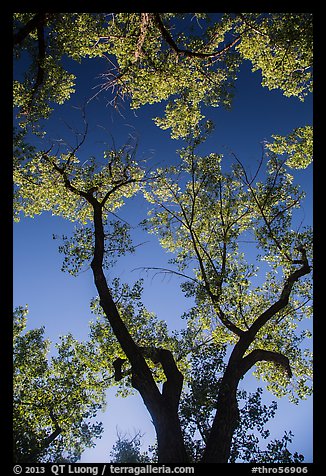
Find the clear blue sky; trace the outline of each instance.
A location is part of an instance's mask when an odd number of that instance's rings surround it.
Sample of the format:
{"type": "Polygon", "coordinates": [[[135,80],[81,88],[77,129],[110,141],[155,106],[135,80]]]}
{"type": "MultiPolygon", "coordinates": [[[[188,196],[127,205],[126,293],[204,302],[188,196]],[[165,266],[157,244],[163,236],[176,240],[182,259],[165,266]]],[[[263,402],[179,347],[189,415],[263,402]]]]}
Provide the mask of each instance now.
{"type": "MultiPolygon", "coordinates": [[[[14,226],[14,305],[29,305],[28,326],[33,328],[45,325],[45,336],[55,343],[59,336],[72,332],[77,339],[86,339],[88,332],[88,324],[92,317],[89,310],[89,300],[97,294],[90,269],[76,278],[61,272],[62,256],[57,251],[58,243],[52,239],[52,234],[70,233],[72,225],[58,217],[44,214],[33,219],[24,218],[14,226]]],[[[215,131],[205,144],[206,152],[224,153],[226,161],[232,160],[228,151],[234,152],[248,167],[254,168],[261,155],[261,142],[274,134],[288,134],[293,128],[312,123],[312,98],[307,99],[304,103],[294,98],[285,98],[280,91],[270,91],[260,86],[260,73],[251,73],[249,64],[244,64],[238,79],[231,112],[221,109],[206,109],[207,116],[215,121],[215,131]]],[[[105,142],[111,144],[111,134],[117,145],[123,144],[131,133],[139,138],[138,157],[150,158],[149,164],[172,163],[176,158],[176,150],[183,143],[169,139],[169,132],[158,129],[150,118],[162,112],[163,105],[147,106],[137,111],[130,111],[124,102],[121,116],[108,105],[105,96],[100,95],[88,104],[86,111],[90,131],[86,143],[81,152],[81,156],[95,155],[101,158],[105,142]]],[[[191,306],[178,289],[179,279],[148,276],[135,268],[142,266],[167,266],[168,256],[162,251],[155,238],[135,228],[135,242],[148,241],[137,249],[136,254],[120,260],[110,276],[119,276],[122,281],[134,281],[140,277],[145,278],[144,301],[149,310],[157,313],[158,317],[167,321],[171,330],[183,326],[180,315],[191,306]]],[[[154,433],[147,411],[138,395],[124,400],[114,398],[110,390],[107,410],[102,419],[106,431],[94,450],[86,450],[81,462],[107,462],[112,445],[116,439],[116,429],[133,434],[135,429],[145,433],[144,443],[153,443],[154,433]]],[[[57,107],[50,121],[46,123],[48,141],[65,137],[73,143],[74,139],[63,122],[82,128],[79,112],[71,106],[79,106],[97,91],[92,88],[102,82],[98,75],[104,71],[105,63],[97,59],[73,65],[71,70],[77,75],[77,92],[67,104],[57,107]]],[[[308,400],[296,406],[284,400],[278,401],[279,409],[271,425],[273,437],[281,437],[284,431],[292,430],[295,436],[292,449],[304,454],[307,462],[312,462],[312,400],[308,400]]],[[[312,223],[312,166],[305,170],[296,172],[295,176],[308,194],[303,212],[306,224],[312,223]]],[[[146,216],[146,205],[140,197],[136,197],[118,214],[134,227],[146,216]]],[[[243,384],[256,388],[251,377],[247,377],[243,384]]],[[[265,392],[267,403],[276,398],[265,392]]]]}

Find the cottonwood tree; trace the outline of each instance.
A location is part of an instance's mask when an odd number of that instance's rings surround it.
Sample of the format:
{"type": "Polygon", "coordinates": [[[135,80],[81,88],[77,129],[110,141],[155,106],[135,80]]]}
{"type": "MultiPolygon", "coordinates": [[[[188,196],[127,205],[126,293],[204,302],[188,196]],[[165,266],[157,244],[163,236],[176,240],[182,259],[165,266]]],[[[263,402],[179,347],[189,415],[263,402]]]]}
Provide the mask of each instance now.
{"type": "Polygon", "coordinates": [[[13,333],[14,337],[13,360],[13,417],[14,461],[19,463],[44,462],[77,461],[85,449],[95,446],[95,439],[101,437],[103,429],[101,423],[95,421],[96,414],[105,407],[105,392],[106,384],[102,373],[99,374],[95,367],[85,363],[84,355],[90,344],[77,342],[71,335],[64,336],[56,346],[56,354],[49,358],[50,342],[44,338],[44,328],[26,330],[27,318],[27,308],[17,307],[14,313],[13,333]]]}
{"type": "Polygon", "coordinates": [[[293,213],[299,207],[304,194],[299,189],[285,165],[287,159],[269,151],[267,156],[262,158],[256,173],[251,177],[237,158],[229,173],[222,171],[221,157],[215,154],[202,157],[194,153],[202,140],[198,138],[180,152],[180,165],[147,173],[136,161],[134,153],[128,149],[106,151],[102,162],[91,159],[82,165],[77,157],[78,149],[58,155],[51,154],[51,150],[38,152],[32,160],[19,160],[14,175],[17,191],[16,209],[29,217],[46,210],[78,223],[72,238],[64,237],[65,243],[61,249],[66,255],[65,267],[75,274],[87,260],[90,264],[99,298],[93,304],[94,310],[106,319],[94,327],[93,337],[99,340],[100,349],[94,356],[107,369],[113,369],[116,382],[127,380],[126,385],[138,391],[151,416],[156,431],[159,463],[185,463],[189,460],[179,413],[180,398],[187,380],[189,357],[196,347],[206,345],[208,339],[218,348],[229,345],[230,353],[216,393],[215,412],[201,460],[210,463],[227,462],[230,457],[232,439],[239,423],[237,392],[240,381],[252,368],[257,377],[267,380],[269,389],[279,396],[288,395],[293,402],[310,394],[311,364],[310,353],[301,345],[310,332],[298,329],[300,321],[311,313],[311,234],[309,229],[295,229],[293,213]],[[181,287],[186,295],[193,298],[195,306],[185,317],[188,328],[180,335],[169,336],[166,326],[149,313],[140,302],[140,283],[133,288],[106,281],[105,268],[111,265],[114,255],[126,252],[130,247],[127,230],[111,218],[126,199],[141,191],[153,206],[150,217],[146,224],[149,231],[158,235],[162,246],[174,254],[173,263],[178,267],[176,273],[187,278],[181,287]],[[270,267],[257,286],[253,278],[260,272],[262,260],[270,267]],[[241,249],[241,241],[249,238],[254,244],[254,252],[241,249]],[[260,178],[263,169],[266,175],[260,178]]]}
{"type": "MultiPolygon", "coordinates": [[[[230,353],[216,393],[215,411],[201,458],[203,462],[225,462],[231,459],[231,442],[238,428],[239,412],[237,396],[239,381],[250,370],[268,381],[269,389],[280,396],[289,395],[294,402],[310,393],[311,364],[309,352],[303,349],[303,340],[310,334],[300,327],[300,320],[310,314],[311,235],[294,221],[292,214],[300,205],[302,198],[286,165],[304,168],[311,160],[311,127],[296,128],[288,137],[275,136],[270,144],[266,144],[268,155],[252,177],[235,156],[235,166],[228,172],[222,169],[220,157],[215,154],[203,157],[194,153],[201,140],[199,124],[203,118],[202,105],[230,105],[233,83],[241,62],[246,58],[262,73],[263,85],[303,99],[312,88],[312,15],[305,13],[222,14],[208,25],[209,14],[196,14],[193,33],[183,26],[190,14],[125,13],[105,14],[16,13],[14,25],[14,54],[19,59],[30,54],[30,69],[14,82],[14,100],[23,126],[33,125],[51,113],[51,103],[61,103],[69,98],[74,88],[74,78],[63,66],[62,57],[76,60],[105,55],[110,66],[101,89],[113,91],[112,102],[128,97],[134,109],[148,103],[167,101],[165,116],[154,120],[161,128],[170,128],[172,137],[190,137],[190,145],[181,152],[181,162],[177,168],[161,169],[149,175],[137,162],[134,153],[126,148],[107,151],[101,160],[80,161],[78,154],[83,138],[76,147],[59,154],[54,149],[40,150],[25,144],[21,132],[16,137],[14,181],[16,186],[14,200],[16,215],[34,216],[46,210],[77,223],[72,237],[63,237],[64,269],[76,275],[86,261],[90,263],[99,297],[93,304],[94,312],[104,317],[92,327],[92,337],[99,347],[96,358],[120,386],[120,391],[132,388],[140,393],[156,428],[159,462],[189,462],[179,408],[182,391],[188,392],[189,356],[197,346],[205,346],[207,337],[216,348],[228,344],[230,353]],[[115,212],[138,191],[153,205],[152,216],[145,226],[159,236],[162,246],[174,254],[174,273],[185,278],[182,290],[196,303],[185,319],[187,326],[183,333],[170,335],[165,325],[145,309],[140,300],[141,283],[137,283],[131,288],[116,281],[107,282],[105,269],[113,264],[116,257],[134,249],[126,225],[118,221],[115,212]],[[248,237],[260,251],[260,257],[241,244],[248,237]],[[254,280],[259,271],[260,285],[254,280]],[[264,277],[266,263],[270,268],[264,277]]],[[[88,353],[90,363],[96,354],[88,353]]]]}
{"type": "Polygon", "coordinates": [[[253,72],[259,70],[262,76],[262,85],[270,89],[279,89],[287,96],[295,96],[302,100],[312,91],[312,13],[84,13],[15,13],[13,43],[18,72],[14,82],[14,101],[22,125],[35,124],[39,119],[49,117],[54,104],[63,104],[75,91],[75,75],[69,72],[71,61],[92,60],[105,57],[103,78],[99,85],[98,92],[109,91],[112,95],[109,101],[116,106],[123,99],[129,99],[131,108],[136,109],[146,104],[165,103],[165,115],[154,119],[156,124],[163,129],[170,129],[172,137],[184,137],[204,119],[203,105],[230,107],[239,68],[244,60],[250,60],[253,72]],[[30,61],[26,63],[26,54],[30,61]]]}

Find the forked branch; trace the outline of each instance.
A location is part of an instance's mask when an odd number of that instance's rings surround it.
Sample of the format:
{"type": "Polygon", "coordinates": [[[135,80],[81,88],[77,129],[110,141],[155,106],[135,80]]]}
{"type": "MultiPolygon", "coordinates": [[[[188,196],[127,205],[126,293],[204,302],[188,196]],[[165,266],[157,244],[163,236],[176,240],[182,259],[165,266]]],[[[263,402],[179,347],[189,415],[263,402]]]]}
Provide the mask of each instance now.
{"type": "Polygon", "coordinates": [[[293,377],[290,365],[289,360],[286,356],[278,352],[264,350],[262,349],[255,349],[242,359],[240,369],[242,376],[255,364],[260,361],[268,361],[273,362],[278,365],[282,366],[286,372],[289,378],[293,377]]]}

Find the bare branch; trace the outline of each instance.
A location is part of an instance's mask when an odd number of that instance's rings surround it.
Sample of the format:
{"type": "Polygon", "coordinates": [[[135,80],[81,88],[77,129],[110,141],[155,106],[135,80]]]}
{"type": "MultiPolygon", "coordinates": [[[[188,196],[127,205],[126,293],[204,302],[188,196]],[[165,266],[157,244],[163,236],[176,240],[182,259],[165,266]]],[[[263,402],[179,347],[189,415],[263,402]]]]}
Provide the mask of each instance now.
{"type": "MultiPolygon", "coordinates": [[[[269,236],[276,246],[282,255],[290,262],[292,262],[292,258],[283,248],[281,244],[277,238],[271,226],[271,224],[275,217],[271,220],[268,219],[264,211],[264,208],[266,204],[267,199],[270,195],[274,187],[271,188],[268,193],[264,200],[263,204],[261,204],[256,195],[255,191],[252,186],[252,180],[250,181],[244,166],[234,153],[231,153],[241,167],[244,175],[245,181],[243,182],[247,185],[260,213],[261,216],[269,232],[269,236]]],[[[280,169],[278,169],[274,178],[274,182],[273,187],[275,183],[276,179],[280,169]]],[[[283,211],[284,211],[290,207],[286,207],[283,211]]]]}
{"type": "Polygon", "coordinates": [[[166,268],[158,267],[138,267],[136,268],[135,268],[131,271],[142,270],[149,271],[153,270],[163,274],[174,274],[178,276],[191,280],[197,284],[200,285],[200,282],[196,279],[190,276],[184,274],[180,272],[166,268]]]}

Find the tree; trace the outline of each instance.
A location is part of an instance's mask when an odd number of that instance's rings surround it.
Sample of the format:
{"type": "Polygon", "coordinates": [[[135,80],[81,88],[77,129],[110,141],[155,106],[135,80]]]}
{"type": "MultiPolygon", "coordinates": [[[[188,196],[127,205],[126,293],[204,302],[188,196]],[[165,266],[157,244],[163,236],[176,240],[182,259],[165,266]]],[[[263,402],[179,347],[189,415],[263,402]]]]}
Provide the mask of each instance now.
{"type": "MultiPolygon", "coordinates": [[[[230,104],[230,89],[241,59],[250,59],[256,69],[261,69],[265,86],[282,88],[286,95],[304,96],[311,88],[311,14],[225,14],[199,35],[173,34],[172,25],[178,30],[188,14],[181,14],[176,23],[174,14],[121,13],[99,18],[94,14],[17,14],[15,40],[18,50],[25,45],[32,57],[32,69],[24,83],[16,84],[16,103],[30,123],[49,114],[48,101],[61,101],[69,96],[73,82],[67,82],[69,91],[54,93],[61,76],[45,64],[54,49],[58,63],[62,54],[79,57],[107,53],[114,66],[103,89],[115,87],[115,100],[128,94],[134,108],[150,102],[168,101],[164,118],[155,119],[160,128],[171,128],[172,137],[184,137],[188,145],[181,150],[179,165],[150,172],[136,160],[135,149],[127,147],[105,151],[104,158],[82,161],[78,155],[87,133],[87,125],[76,146],[58,154],[53,149],[32,151],[18,134],[14,169],[16,213],[33,216],[47,210],[76,223],[72,237],[64,237],[60,251],[65,254],[63,268],[76,276],[85,263],[90,263],[98,296],[92,306],[99,318],[91,329],[92,347],[83,349],[88,362],[97,361],[97,370],[112,375],[121,392],[138,391],[149,412],[156,431],[159,463],[185,463],[189,461],[187,423],[181,418],[182,398],[195,390],[192,373],[196,362],[192,358],[197,349],[215,349],[216,355],[227,345],[229,351],[211,403],[212,412],[201,431],[205,438],[199,461],[214,463],[231,461],[244,450],[231,443],[239,432],[239,381],[253,368],[256,376],[265,379],[272,393],[297,401],[311,393],[311,355],[303,346],[310,333],[299,328],[299,323],[311,314],[311,230],[296,223],[295,209],[299,208],[304,195],[294,183],[288,166],[303,167],[311,160],[311,134],[309,128],[296,129],[289,137],[274,136],[274,143],[268,144],[256,170],[252,176],[235,155],[233,166],[222,168],[222,157],[214,153],[202,157],[198,151],[211,124],[201,125],[201,105],[230,104]],[[166,326],[144,308],[141,302],[141,284],[121,285],[118,280],[108,281],[105,270],[113,264],[116,257],[134,249],[126,226],[116,217],[116,211],[135,193],[142,193],[153,208],[145,226],[148,231],[157,235],[163,247],[174,255],[171,263],[175,268],[155,270],[184,277],[183,292],[195,303],[185,316],[186,330],[170,335],[166,326]],[[253,242],[253,250],[243,245],[244,240],[253,242]],[[255,284],[255,277],[259,272],[260,284],[255,284]],[[67,22],[73,23],[69,34],[67,22]],[[264,277],[265,262],[269,267],[264,277]]],[[[290,458],[286,450],[288,435],[282,441],[269,444],[285,461],[290,458]]],[[[209,16],[197,14],[197,21],[207,20],[209,16]]]]}
{"type": "Polygon", "coordinates": [[[111,458],[111,462],[116,463],[144,463],[151,462],[149,458],[147,453],[141,453],[140,445],[141,443],[141,435],[138,431],[134,437],[130,438],[126,435],[118,434],[118,438],[110,454],[111,458]]]}
{"type": "Polygon", "coordinates": [[[113,90],[112,104],[117,105],[120,99],[130,98],[132,108],[136,109],[145,104],[167,102],[164,117],[155,118],[156,125],[164,129],[171,129],[172,138],[185,137],[204,118],[203,105],[230,107],[236,77],[241,63],[245,60],[251,61],[253,71],[260,70],[262,75],[262,85],[270,89],[280,88],[286,96],[295,96],[303,100],[312,89],[312,13],[226,13],[220,14],[198,13],[49,13],[14,13],[14,52],[16,60],[22,59],[27,50],[30,60],[23,77],[14,81],[14,103],[20,110],[19,114],[25,124],[48,117],[52,109],[52,103],[63,104],[74,91],[75,76],[67,71],[66,58],[80,62],[84,58],[104,57],[110,68],[103,75],[103,81],[99,91],[113,90]]]}
{"type": "Polygon", "coordinates": [[[47,358],[50,342],[44,339],[44,328],[30,330],[26,331],[26,320],[27,309],[20,307],[14,311],[14,347],[13,356],[14,372],[13,385],[14,389],[13,418],[14,460],[19,463],[44,462],[59,462],[64,460],[74,462],[79,459],[85,448],[95,446],[94,439],[101,437],[103,426],[94,420],[99,410],[104,408],[105,400],[105,383],[102,378],[90,364],[86,365],[83,356],[88,344],[79,343],[70,335],[63,337],[57,346],[57,355],[47,358]]]}
{"type": "Polygon", "coordinates": [[[165,172],[148,193],[148,199],[155,205],[150,222],[150,231],[158,233],[162,246],[175,253],[174,262],[181,272],[191,269],[193,274],[183,286],[186,295],[195,297],[196,305],[189,318],[198,322],[202,329],[208,331],[217,345],[224,342],[234,346],[221,381],[218,396],[216,414],[203,458],[205,462],[228,461],[231,441],[238,422],[239,414],[236,393],[240,379],[256,364],[258,371],[270,384],[270,389],[280,396],[289,392],[286,377],[292,380],[291,398],[296,399],[295,393],[309,392],[307,385],[310,376],[309,363],[300,349],[301,342],[307,334],[303,332],[299,338],[289,330],[295,328],[296,312],[303,309],[310,301],[307,281],[300,279],[311,273],[307,255],[311,238],[308,230],[301,232],[291,230],[292,211],[300,203],[300,194],[283,166],[284,160],[280,160],[274,155],[270,155],[267,165],[267,177],[265,183],[258,181],[257,172],[251,180],[238,159],[230,174],[222,174],[220,158],[213,154],[204,158],[194,155],[194,149],[190,147],[182,151],[182,164],[171,168],[171,177],[165,172]],[[239,250],[239,241],[248,235],[248,230],[254,230],[249,236],[264,254],[259,258],[270,262],[273,273],[267,273],[265,284],[252,289],[250,283],[258,268],[246,260],[244,252],[239,250]],[[282,268],[282,279],[277,281],[276,272],[282,268]],[[182,171],[191,179],[186,183],[182,171]]]}
{"type": "MultiPolygon", "coordinates": [[[[191,370],[187,378],[187,384],[190,390],[184,393],[180,402],[180,417],[188,453],[192,462],[200,462],[203,456],[214,417],[216,405],[216,397],[226,365],[225,360],[227,346],[222,344],[219,348],[211,341],[199,346],[191,355],[191,370]]],[[[291,433],[285,433],[281,440],[275,440],[269,441],[270,433],[266,426],[267,422],[274,417],[277,410],[277,401],[272,401],[270,405],[262,404],[262,389],[258,387],[255,392],[249,393],[244,390],[237,390],[237,399],[239,407],[239,422],[232,439],[229,462],[279,462],[299,462],[303,460],[303,456],[296,453],[292,455],[287,447],[287,443],[291,441],[291,433]],[[265,449],[261,447],[263,441],[265,449]]]]}
{"type": "Polygon", "coordinates": [[[187,462],[188,458],[178,411],[184,380],[187,374],[179,369],[187,365],[187,357],[195,345],[205,345],[207,332],[214,345],[228,344],[233,347],[217,392],[216,412],[202,458],[203,462],[227,462],[230,456],[231,442],[239,420],[237,391],[240,380],[255,365],[257,374],[268,380],[270,389],[279,396],[287,394],[294,400],[310,393],[311,364],[309,355],[300,345],[309,334],[305,330],[298,336],[296,330],[301,314],[309,315],[311,298],[309,281],[311,253],[311,230],[293,231],[293,210],[298,207],[303,196],[284,165],[285,160],[269,151],[267,158],[265,181],[259,180],[259,169],[251,180],[238,158],[230,173],[222,173],[221,158],[214,154],[204,157],[194,154],[200,142],[198,138],[181,152],[180,166],[147,174],[136,162],[134,156],[124,149],[105,153],[106,162],[97,170],[93,161],[81,166],[75,154],[50,155],[49,151],[36,154],[35,158],[20,165],[14,173],[20,199],[20,208],[28,217],[47,209],[79,223],[68,247],[66,266],[72,265],[76,272],[86,260],[90,260],[101,311],[106,318],[114,339],[119,344],[120,352],[113,354],[106,338],[103,353],[109,353],[117,382],[124,378],[123,366],[127,366],[127,377],[131,386],[139,392],[151,416],[157,435],[159,462],[187,462]],[[118,283],[108,284],[104,270],[110,264],[112,252],[126,251],[124,230],[107,219],[123,202],[141,189],[154,208],[147,224],[149,231],[159,234],[162,246],[175,253],[174,262],[186,279],[182,291],[195,299],[195,306],[187,317],[190,334],[170,340],[163,326],[156,327],[152,317],[140,306],[137,316],[135,307],[137,292],[118,291],[118,283]],[[245,259],[245,254],[239,248],[239,241],[253,230],[251,238],[263,254],[255,259],[267,261],[271,267],[262,285],[253,287],[251,281],[259,268],[245,259]],[[154,333],[144,336],[146,325],[152,326],[154,333]],[[162,391],[156,384],[163,381],[162,391]],[[151,369],[160,366],[158,374],[151,369]]]}

